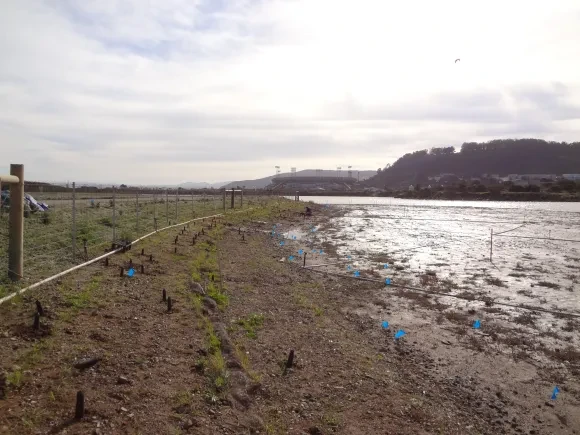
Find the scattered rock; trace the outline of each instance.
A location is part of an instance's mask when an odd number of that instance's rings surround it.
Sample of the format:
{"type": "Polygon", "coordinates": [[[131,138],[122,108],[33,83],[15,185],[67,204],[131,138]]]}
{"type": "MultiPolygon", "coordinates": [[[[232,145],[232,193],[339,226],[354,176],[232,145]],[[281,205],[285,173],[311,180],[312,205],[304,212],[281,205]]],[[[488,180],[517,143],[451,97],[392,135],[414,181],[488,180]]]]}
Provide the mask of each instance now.
{"type": "Polygon", "coordinates": [[[91,359],[82,360],[77,363],[74,364],[74,368],[81,370],[87,369],[95,365],[100,362],[100,358],[89,358],[91,359]]]}
{"type": "Polygon", "coordinates": [[[122,385],[130,385],[132,382],[127,378],[123,376],[119,376],[117,379],[117,384],[122,385]]]}
{"type": "Polygon", "coordinates": [[[214,299],[208,296],[205,296],[203,299],[203,305],[210,311],[217,311],[218,307],[218,306],[214,299]]]}
{"type": "Polygon", "coordinates": [[[195,282],[190,282],[189,286],[189,290],[194,293],[201,295],[206,295],[206,293],[203,288],[199,283],[195,282]]]}
{"type": "Polygon", "coordinates": [[[554,408],[554,403],[550,402],[551,401],[546,401],[545,404],[545,406],[549,407],[554,408]]]}

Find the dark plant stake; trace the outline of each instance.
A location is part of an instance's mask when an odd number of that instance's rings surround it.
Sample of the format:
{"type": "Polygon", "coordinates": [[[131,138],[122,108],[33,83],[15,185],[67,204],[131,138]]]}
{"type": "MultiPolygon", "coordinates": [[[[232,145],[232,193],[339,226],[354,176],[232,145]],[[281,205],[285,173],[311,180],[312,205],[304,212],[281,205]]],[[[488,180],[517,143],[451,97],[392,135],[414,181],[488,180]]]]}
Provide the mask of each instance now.
{"type": "Polygon", "coordinates": [[[293,367],[294,359],[294,349],[290,350],[286,364],[286,369],[289,369],[293,367]]]}
{"type": "Polygon", "coordinates": [[[150,254],[149,259],[150,262],[153,262],[153,256],[154,255],[150,254]]]}
{"type": "Polygon", "coordinates": [[[167,301],[166,289],[163,289],[162,294],[162,301],[165,302],[167,301]]]}
{"type": "Polygon", "coordinates": [[[124,275],[124,269],[121,265],[120,270],[120,277],[123,277],[124,275]]]}
{"type": "Polygon", "coordinates": [[[84,394],[82,391],[78,391],[77,394],[76,398],[75,415],[75,419],[78,420],[82,419],[84,416],[85,411],[84,400],[84,394]]]}
{"type": "Polygon", "coordinates": [[[144,255],[145,255],[144,251],[144,247],[141,252],[142,257],[144,255]]]}
{"type": "Polygon", "coordinates": [[[141,264],[140,269],[140,273],[143,274],[145,273],[144,266],[145,265],[141,264]]]}
{"type": "Polygon", "coordinates": [[[42,306],[39,300],[36,300],[35,304],[36,304],[37,311],[40,316],[44,316],[44,311],[42,306]]]}
{"type": "Polygon", "coordinates": [[[167,311],[170,312],[172,311],[172,301],[171,297],[168,297],[167,300],[167,311]]]}
{"type": "Polygon", "coordinates": [[[109,257],[106,257],[105,260],[105,267],[108,267],[109,265],[109,257]]]}
{"type": "Polygon", "coordinates": [[[37,331],[40,329],[40,315],[37,311],[34,316],[34,319],[33,328],[36,332],[37,331]]]}

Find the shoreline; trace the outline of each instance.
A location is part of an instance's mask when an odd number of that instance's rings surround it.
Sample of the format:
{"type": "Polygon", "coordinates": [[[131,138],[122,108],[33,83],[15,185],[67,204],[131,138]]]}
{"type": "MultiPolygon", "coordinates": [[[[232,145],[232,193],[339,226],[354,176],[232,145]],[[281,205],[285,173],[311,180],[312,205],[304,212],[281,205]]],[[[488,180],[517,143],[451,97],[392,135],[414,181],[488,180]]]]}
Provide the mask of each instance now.
{"type": "MultiPolygon", "coordinates": [[[[217,434],[252,433],[309,435],[388,433],[405,435],[440,432],[456,435],[495,434],[507,431],[571,434],[580,423],[575,413],[580,397],[578,378],[534,360],[534,349],[518,347],[532,339],[527,332],[501,329],[486,318],[485,306],[476,310],[484,326],[479,332],[470,327],[470,315],[457,309],[447,316],[437,298],[426,298],[366,281],[323,274],[302,268],[301,250],[307,253],[307,265],[337,262],[340,241],[332,237],[332,218],[343,213],[341,209],[314,204],[311,219],[300,215],[305,203],[283,200],[240,213],[230,213],[222,220],[201,222],[181,232],[158,234],[143,242],[144,254],[154,253],[154,262],[144,261],[136,251],[115,255],[108,267],[98,263],[0,307],[0,362],[9,382],[0,401],[0,431],[23,434],[54,432],[72,417],[76,392],[85,391],[87,416],[66,426],[67,433],[174,433],[217,434]],[[41,299],[46,311],[39,333],[32,332],[29,320],[36,298],[41,299]],[[130,261],[147,267],[132,278],[119,276],[119,267],[130,261]],[[81,372],[72,365],[98,355],[100,363],[81,372]],[[548,401],[555,381],[563,391],[557,402],[548,401]],[[174,301],[171,311],[160,297],[163,288],[174,301]],[[272,232],[297,235],[280,241],[272,232]],[[408,334],[398,341],[393,336],[399,328],[408,334]],[[387,319],[389,328],[380,326],[387,319]]],[[[378,267],[360,271],[362,277],[379,273],[378,267]]]]}

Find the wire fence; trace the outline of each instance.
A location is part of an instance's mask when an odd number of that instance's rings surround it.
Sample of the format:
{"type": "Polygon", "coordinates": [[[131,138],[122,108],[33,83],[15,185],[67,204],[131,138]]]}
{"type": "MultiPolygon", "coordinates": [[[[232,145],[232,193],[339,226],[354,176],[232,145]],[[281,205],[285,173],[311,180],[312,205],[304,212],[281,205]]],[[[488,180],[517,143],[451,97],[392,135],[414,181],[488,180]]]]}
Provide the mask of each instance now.
{"type": "MultiPolygon", "coordinates": [[[[24,222],[24,275],[17,286],[25,286],[53,275],[75,265],[96,257],[111,249],[113,243],[132,241],[141,236],[170,225],[196,218],[215,214],[231,208],[231,196],[225,197],[223,191],[214,191],[210,193],[197,193],[180,189],[155,190],[149,189],[120,189],[109,186],[100,186],[89,191],[85,188],[78,189],[74,187],[55,192],[29,192],[25,185],[25,191],[34,197],[25,201],[24,222]]],[[[9,202],[5,201],[0,211],[0,296],[13,286],[8,279],[8,241],[10,232],[8,214],[9,202]]],[[[251,206],[261,199],[256,195],[244,198],[242,191],[236,191],[234,205],[236,209],[251,206]]]]}

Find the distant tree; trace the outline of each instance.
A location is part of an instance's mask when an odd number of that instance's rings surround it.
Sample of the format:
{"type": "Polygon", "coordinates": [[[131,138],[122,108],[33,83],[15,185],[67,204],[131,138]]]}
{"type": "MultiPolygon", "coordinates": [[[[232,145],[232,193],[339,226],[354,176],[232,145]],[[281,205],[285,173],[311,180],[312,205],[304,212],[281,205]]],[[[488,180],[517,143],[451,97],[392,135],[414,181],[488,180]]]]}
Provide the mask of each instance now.
{"type": "Polygon", "coordinates": [[[128,186],[124,184],[122,184],[121,183],[120,188],[127,188],[128,186]]]}
{"type": "MultiPolygon", "coordinates": [[[[552,174],[577,173],[580,166],[580,142],[569,143],[565,142],[551,142],[530,138],[525,139],[508,139],[494,140],[482,143],[470,142],[463,143],[459,152],[456,152],[454,147],[434,147],[429,150],[421,150],[403,155],[386,170],[378,171],[375,176],[366,181],[367,185],[378,187],[387,186],[394,187],[427,182],[426,179],[417,179],[417,174],[427,177],[439,176],[441,174],[454,174],[461,178],[479,177],[484,173],[505,176],[509,174],[552,174]]],[[[578,187],[574,186],[574,192],[578,187]]],[[[572,189],[570,184],[568,189],[572,189]]]]}

